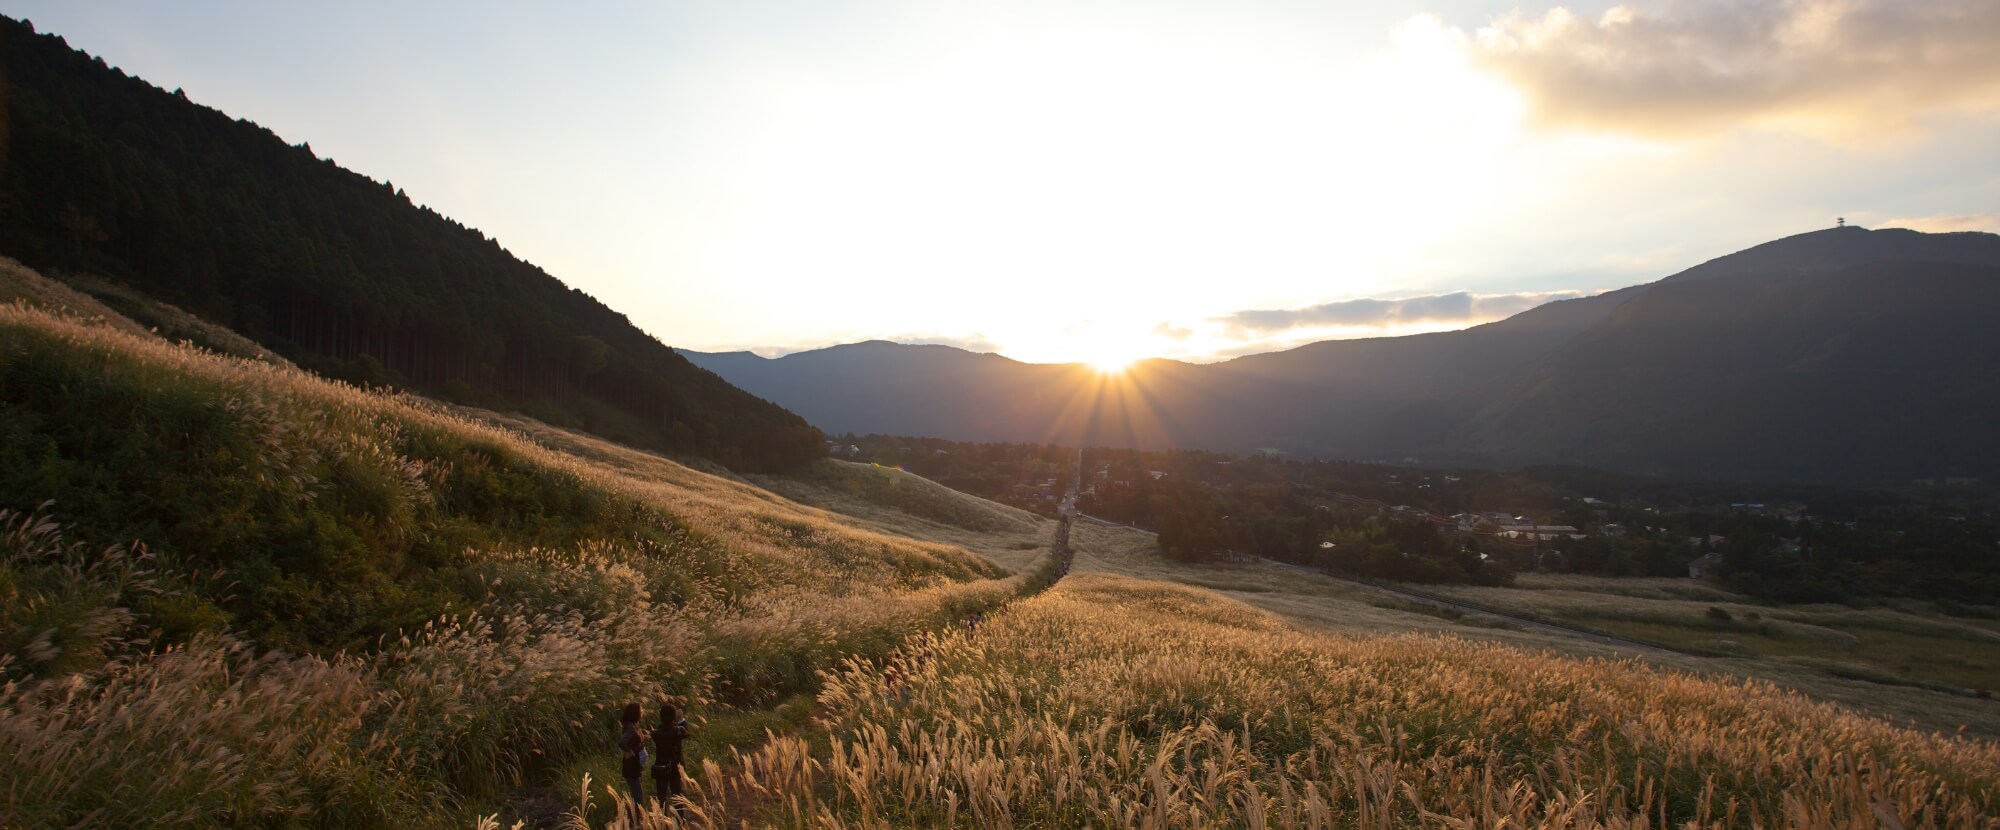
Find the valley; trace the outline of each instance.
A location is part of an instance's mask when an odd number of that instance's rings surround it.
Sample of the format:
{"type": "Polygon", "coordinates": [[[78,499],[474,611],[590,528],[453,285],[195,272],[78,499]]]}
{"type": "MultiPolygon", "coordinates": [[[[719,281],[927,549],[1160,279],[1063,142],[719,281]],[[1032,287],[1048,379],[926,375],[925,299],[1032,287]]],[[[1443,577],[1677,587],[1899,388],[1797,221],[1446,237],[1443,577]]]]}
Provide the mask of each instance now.
{"type": "MultiPolygon", "coordinates": [[[[766,357],[671,347],[653,318],[632,317],[396,188],[8,17],[0,18],[0,828],[477,828],[481,830],[1056,828],[2000,828],[2000,450],[1985,423],[2000,398],[2000,235],[1848,226],[1781,237],[1626,289],[1516,292],[1526,311],[1457,330],[1319,342],[1207,363],[1037,364],[965,349],[874,340],[766,357]],[[634,798],[685,776],[680,798],[634,798]]],[[[726,227],[734,199],[848,160],[815,157],[740,180],[697,221],[666,227],[638,208],[618,232],[666,250],[724,237],[756,257],[854,257],[846,241],[726,227]]],[[[767,315],[847,299],[811,268],[804,284],[759,284],[767,315]]],[[[1342,300],[1206,321],[1336,316],[1426,303],[1342,300]]],[[[722,282],[756,282],[719,266],[709,284],[675,283],[670,302],[712,315],[722,282]]],[[[462,183],[496,158],[469,134],[443,140],[462,183]]],[[[629,186],[689,146],[663,144],[602,180],[629,186]]],[[[868,212],[844,200],[784,205],[820,222],[868,212]]],[[[542,180],[501,164],[477,201],[542,180]]],[[[1119,346],[1117,331],[1057,322],[1052,334],[1119,346]]],[[[971,304],[1001,305],[1021,288],[996,277],[971,304]]],[[[488,86],[526,103],[545,93],[501,79],[488,86]]],[[[578,206],[548,195],[536,225],[578,206]]],[[[959,279],[925,268],[916,295],[959,279]]],[[[625,269],[632,248],[587,261],[625,269]]]]}

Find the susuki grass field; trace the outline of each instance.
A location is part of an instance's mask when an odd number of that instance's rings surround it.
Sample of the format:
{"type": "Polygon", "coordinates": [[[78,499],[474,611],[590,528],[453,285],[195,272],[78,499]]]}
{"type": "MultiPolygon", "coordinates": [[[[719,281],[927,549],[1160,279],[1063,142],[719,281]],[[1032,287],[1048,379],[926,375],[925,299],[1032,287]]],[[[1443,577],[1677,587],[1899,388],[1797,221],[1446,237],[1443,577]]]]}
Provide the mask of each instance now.
{"type": "Polygon", "coordinates": [[[1902,730],[1759,683],[1720,681],[1623,662],[1582,660],[1434,636],[1345,637],[1301,632],[1265,613],[1202,591],[1118,577],[1083,576],[1012,606],[974,636],[955,634],[911,647],[903,661],[919,667],[907,686],[887,686],[878,667],[856,661],[833,675],[821,695],[832,741],[818,754],[797,738],[775,740],[730,773],[712,767],[696,800],[697,825],[723,803],[763,803],[762,823],[791,827],[1986,827],[2000,807],[2000,749],[1989,743],[1902,730]]]}
{"type": "Polygon", "coordinates": [[[659,468],[636,470],[557,450],[420,400],[326,382],[286,365],[229,357],[163,341],[138,328],[22,304],[0,307],[0,442],[11,503],[0,521],[0,826],[460,826],[609,745],[614,710],[625,701],[674,699],[714,718],[818,688],[818,673],[849,657],[882,655],[910,636],[1020,595],[1039,576],[1007,573],[962,548],[879,533],[743,483],[656,459],[659,468]]]}
{"type": "Polygon", "coordinates": [[[1492,631],[1499,644],[1408,630],[1408,615],[1347,600],[1298,617],[1326,627],[1348,608],[1350,634],[1320,632],[1229,597],[1250,597],[1282,610],[1325,599],[1290,574],[1194,571],[1160,562],[1140,535],[1095,527],[1076,533],[1079,572],[1053,586],[1052,522],[954,493],[905,474],[831,462],[785,477],[735,478],[529,421],[329,383],[285,364],[171,344],[81,296],[9,267],[0,284],[28,301],[0,309],[0,622],[0,827],[467,827],[551,820],[527,805],[557,802],[555,823],[667,826],[666,815],[618,810],[613,712],[627,700],[680,702],[698,721],[686,827],[1992,827],[2000,804],[2000,748],[1988,741],[1904,729],[1768,685],[1538,651],[1514,632],[1492,631]],[[976,634],[954,624],[973,611],[987,614],[976,634]]]}

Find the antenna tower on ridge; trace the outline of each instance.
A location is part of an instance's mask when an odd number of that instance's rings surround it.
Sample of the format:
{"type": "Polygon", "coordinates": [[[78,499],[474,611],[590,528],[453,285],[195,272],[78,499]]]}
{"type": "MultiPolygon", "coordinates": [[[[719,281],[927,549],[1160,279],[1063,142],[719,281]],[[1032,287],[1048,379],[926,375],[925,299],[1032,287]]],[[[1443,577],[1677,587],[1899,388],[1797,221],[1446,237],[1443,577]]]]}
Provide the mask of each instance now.
{"type": "Polygon", "coordinates": [[[1845,227],[1845,221],[1844,217],[1839,217],[1836,221],[1836,227],[1845,227]]]}

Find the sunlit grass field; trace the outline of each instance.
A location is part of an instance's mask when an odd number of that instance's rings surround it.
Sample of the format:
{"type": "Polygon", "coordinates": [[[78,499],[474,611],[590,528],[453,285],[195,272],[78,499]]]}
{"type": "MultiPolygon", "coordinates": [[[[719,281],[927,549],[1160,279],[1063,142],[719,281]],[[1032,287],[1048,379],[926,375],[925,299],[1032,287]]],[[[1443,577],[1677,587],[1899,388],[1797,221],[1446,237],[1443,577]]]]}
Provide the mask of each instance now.
{"type": "Polygon", "coordinates": [[[1117,577],[1079,575],[999,613],[975,635],[953,634],[908,649],[904,662],[921,667],[906,686],[886,685],[877,666],[854,662],[832,676],[821,694],[831,745],[819,753],[797,738],[774,740],[729,774],[709,768],[696,802],[698,820],[725,803],[761,803],[761,822],[786,827],[1983,827],[2000,807],[2000,748],[1988,742],[1904,730],[1759,682],[1720,680],[1623,661],[1584,660],[1438,636],[1341,636],[1303,631],[1266,612],[1195,589],[1117,577]]]}
{"type": "Polygon", "coordinates": [[[855,656],[883,655],[909,637],[1020,595],[1036,576],[1008,573],[964,548],[882,533],[745,483],[652,457],[642,469],[560,450],[423,400],[327,382],[278,362],[225,356],[166,341],[48,289],[39,303],[0,306],[0,391],[8,416],[0,430],[10,511],[0,518],[0,826],[461,826],[611,742],[613,711],[625,701],[673,699],[720,723],[818,688],[819,673],[855,656]]]}
{"type": "MultiPolygon", "coordinates": [[[[12,500],[0,518],[0,827],[460,827],[540,821],[617,825],[613,711],[627,700],[681,702],[694,715],[692,827],[1369,827],[1992,826],[2000,767],[1994,743],[1896,727],[1771,685],[1725,676],[1701,660],[1620,661],[1617,651],[1466,620],[1416,614],[1363,588],[1265,567],[1216,568],[1163,561],[1145,534],[1079,524],[1072,536],[1076,573],[1046,593],[1055,523],[896,471],[829,460],[789,475],[748,477],[639,451],[521,418],[329,383],[271,358],[228,356],[165,340],[86,296],[7,265],[0,286],[23,303],[0,306],[0,480],[12,500]],[[975,636],[956,624],[975,611],[988,618],[975,636]]],[[[1936,623],[1822,609],[1758,619],[1789,642],[1840,644],[1853,627],[1934,637],[1936,623]]],[[[1694,585],[1631,583],[1647,596],[1599,597],[1609,608],[1654,601],[1671,614],[1734,603],[1694,585]]],[[[1926,707],[1939,693],[1894,686],[1893,706],[1926,707]]],[[[1833,696],[1880,683],[1832,677],[1833,696]]]]}

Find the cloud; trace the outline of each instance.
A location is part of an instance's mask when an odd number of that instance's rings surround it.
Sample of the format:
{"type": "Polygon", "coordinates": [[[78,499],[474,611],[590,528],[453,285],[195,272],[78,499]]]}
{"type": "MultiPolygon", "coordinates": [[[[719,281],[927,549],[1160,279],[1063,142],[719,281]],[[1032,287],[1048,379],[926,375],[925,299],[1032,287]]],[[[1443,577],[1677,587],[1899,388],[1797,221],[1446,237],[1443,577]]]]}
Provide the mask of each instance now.
{"type": "Polygon", "coordinates": [[[1935,215],[1923,217],[1893,218],[1876,223],[1876,227],[1896,227],[1932,233],[1971,231],[2000,232],[2000,214],[1989,213],[1958,215],[1935,215]]]}
{"type": "Polygon", "coordinates": [[[877,339],[907,345],[944,345],[978,353],[993,353],[1001,350],[998,344],[978,333],[960,337],[932,333],[895,335],[877,337],[861,334],[839,335],[824,339],[796,341],[787,344],[716,348],[715,351],[745,350],[766,358],[777,358],[796,353],[877,339]]]}
{"type": "Polygon", "coordinates": [[[1196,333],[1193,328],[1175,326],[1168,322],[1163,321],[1156,325],[1151,331],[1153,335],[1173,341],[1185,341],[1193,337],[1196,333]]]}
{"type": "Polygon", "coordinates": [[[2000,106],[2000,5],[1992,0],[1689,0],[1610,8],[1593,22],[1559,6],[1536,18],[1513,11],[1479,30],[1470,40],[1472,63],[1505,78],[1528,98],[1533,118],[1542,123],[1662,136],[1685,135],[1750,121],[1799,129],[1829,138],[1912,130],[1917,115],[1940,110],[1989,110],[2000,106]]]}
{"type": "Polygon", "coordinates": [[[1586,292],[1570,290],[1552,292],[1479,295],[1463,292],[1398,299],[1358,299],[1334,302],[1299,309],[1238,311],[1215,319],[1235,339],[1262,338],[1274,332],[1303,328],[1398,328],[1424,324],[1456,324],[1471,325],[1501,319],[1547,302],[1584,297],[1586,292]]]}
{"type": "Polygon", "coordinates": [[[981,334],[976,333],[971,335],[960,337],[935,334],[897,336],[886,338],[894,342],[909,345],[943,345],[977,353],[996,353],[1002,349],[999,345],[981,334]]]}

